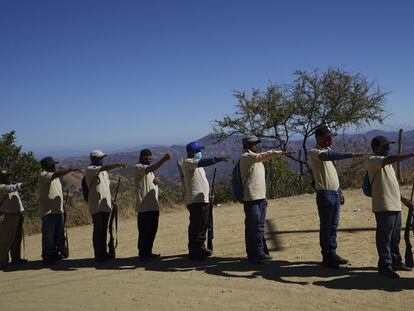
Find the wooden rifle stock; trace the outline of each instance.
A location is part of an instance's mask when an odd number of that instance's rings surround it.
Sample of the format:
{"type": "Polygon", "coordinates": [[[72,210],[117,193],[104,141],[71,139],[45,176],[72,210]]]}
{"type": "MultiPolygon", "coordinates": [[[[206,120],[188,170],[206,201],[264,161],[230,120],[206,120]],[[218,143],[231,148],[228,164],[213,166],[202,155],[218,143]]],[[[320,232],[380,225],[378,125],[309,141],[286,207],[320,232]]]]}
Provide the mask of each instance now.
{"type": "MultiPolygon", "coordinates": [[[[405,265],[412,268],[414,267],[414,263],[412,250],[412,246],[410,240],[410,229],[414,230],[413,225],[414,227],[413,220],[413,209],[409,207],[407,217],[404,234],[404,239],[406,244],[405,259],[405,265]]],[[[410,198],[411,202],[413,202],[414,190],[414,184],[413,184],[411,192],[411,196],[410,198]]]]}
{"type": "Polygon", "coordinates": [[[209,201],[209,217],[208,221],[207,238],[207,248],[211,251],[213,251],[213,243],[214,233],[213,216],[214,196],[215,183],[216,175],[216,168],[214,168],[213,178],[211,191],[209,201]]]}
{"type": "Polygon", "coordinates": [[[118,238],[117,234],[118,228],[118,211],[117,202],[116,202],[120,184],[121,178],[122,177],[119,177],[118,182],[115,193],[112,209],[109,222],[109,234],[110,236],[108,244],[108,252],[112,259],[116,257],[116,251],[115,251],[118,245],[118,238]],[[115,233],[116,237],[114,240],[114,234],[113,225],[115,219],[115,233]]]}
{"type": "Polygon", "coordinates": [[[69,257],[69,249],[68,234],[66,225],[67,221],[67,212],[66,208],[68,203],[69,196],[69,192],[67,189],[64,203],[63,221],[64,233],[63,231],[63,236],[61,241],[61,245],[60,252],[62,257],[67,258],[69,257]]]}

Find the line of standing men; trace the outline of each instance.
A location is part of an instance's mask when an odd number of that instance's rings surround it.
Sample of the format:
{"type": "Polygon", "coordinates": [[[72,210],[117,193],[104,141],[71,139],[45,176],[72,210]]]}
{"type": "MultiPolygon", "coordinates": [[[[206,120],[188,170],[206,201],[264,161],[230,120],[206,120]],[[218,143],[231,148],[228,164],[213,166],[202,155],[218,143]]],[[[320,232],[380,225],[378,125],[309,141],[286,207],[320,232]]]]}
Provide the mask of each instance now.
{"type": "MultiPolygon", "coordinates": [[[[397,179],[391,164],[413,157],[414,153],[389,156],[389,145],[393,143],[382,136],[376,136],[371,143],[373,154],[365,162],[372,187],[372,208],[376,218],[376,244],[379,257],[378,270],[383,275],[394,278],[398,277],[397,270],[412,270],[403,265],[399,249],[401,222],[401,202],[412,208],[412,202],[401,196],[397,179]]],[[[344,202],[334,161],[369,156],[365,153],[338,153],[331,149],[334,134],[327,126],[323,125],[315,130],[316,146],[308,153],[313,176],[320,224],[319,236],[322,258],[322,264],[326,267],[336,269],[349,262],[337,254],[337,234],[339,223],[340,207],[344,202]]],[[[272,259],[267,250],[264,234],[264,229],[267,207],[265,173],[263,162],[282,156],[290,156],[294,152],[274,150],[260,152],[260,139],[253,135],[244,138],[242,142],[244,151],[240,159],[240,174],[242,181],[245,218],[245,237],[246,251],[249,262],[259,264],[272,259]]],[[[187,157],[179,167],[184,178],[185,200],[189,212],[188,245],[189,259],[199,261],[204,260],[212,254],[205,246],[206,235],[209,215],[210,191],[204,168],[230,159],[226,156],[203,158],[202,147],[196,141],[186,145],[187,157]]],[[[133,170],[135,187],[138,236],[138,256],[143,261],[149,261],[161,256],[152,252],[158,226],[159,216],[158,187],[159,179],[153,173],[172,157],[168,152],[157,162],[152,164],[152,152],[148,149],[143,149],[140,153],[138,163],[133,170]]],[[[77,169],[56,170],[56,161],[49,156],[41,160],[42,171],[38,177],[39,203],[42,213],[42,256],[44,264],[51,264],[61,259],[60,248],[63,231],[63,213],[64,209],[62,187],[59,178],[77,169]]],[[[126,163],[104,164],[105,154],[98,149],[90,153],[91,165],[87,167],[85,176],[88,192],[87,198],[89,210],[93,221],[93,243],[95,262],[104,262],[114,257],[107,252],[107,240],[108,222],[112,207],[109,177],[107,171],[126,167],[126,163]]],[[[23,207],[17,192],[24,184],[11,184],[9,171],[1,171],[0,180],[0,268],[4,268],[9,260],[8,254],[11,249],[12,264],[19,264],[27,262],[20,255],[21,231],[23,220],[23,207]]]]}

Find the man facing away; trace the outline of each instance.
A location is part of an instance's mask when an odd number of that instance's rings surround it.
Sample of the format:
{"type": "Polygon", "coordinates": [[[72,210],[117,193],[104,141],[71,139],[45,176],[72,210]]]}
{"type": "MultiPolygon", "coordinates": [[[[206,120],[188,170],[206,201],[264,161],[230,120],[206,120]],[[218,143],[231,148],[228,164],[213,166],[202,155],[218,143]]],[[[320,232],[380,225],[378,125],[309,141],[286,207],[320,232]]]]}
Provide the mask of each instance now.
{"type": "Polygon", "coordinates": [[[12,183],[10,178],[12,174],[5,170],[1,170],[0,173],[0,269],[4,269],[9,263],[9,252],[11,259],[11,264],[15,265],[27,263],[27,260],[21,258],[21,245],[23,230],[23,214],[24,210],[18,191],[22,189],[27,183],[12,183]]]}
{"type": "Polygon", "coordinates": [[[240,173],[244,188],[244,193],[243,197],[245,217],[245,242],[248,261],[254,264],[259,264],[265,261],[272,259],[271,255],[266,254],[264,243],[264,230],[267,207],[266,194],[265,170],[263,162],[279,157],[293,154],[293,152],[287,151],[271,150],[264,152],[259,152],[261,140],[253,135],[243,138],[243,146],[244,152],[240,159],[240,173]]]}
{"type": "Polygon", "coordinates": [[[362,153],[342,153],[334,152],[330,147],[333,141],[332,137],[336,135],[325,125],[321,125],[315,130],[316,147],[309,152],[309,159],[315,184],[316,198],[320,223],[319,239],[323,258],[322,265],[329,268],[338,269],[340,265],[349,263],[348,261],[336,254],[337,244],[337,232],[339,224],[341,199],[341,193],[338,175],[333,161],[346,159],[363,157],[368,154],[362,153]]]}
{"type": "Polygon", "coordinates": [[[140,151],[139,162],[134,168],[134,180],[136,199],[137,227],[138,227],[138,256],[143,261],[149,261],[160,256],[161,255],[152,253],[153,245],[157,232],[159,217],[158,186],[159,182],[159,178],[154,175],[154,172],[160,168],[164,163],[171,159],[171,155],[167,152],[162,159],[152,165],[152,152],[148,149],[144,149],[140,151]]]}
{"type": "Polygon", "coordinates": [[[372,209],[375,214],[376,222],[376,245],[379,258],[378,263],[378,272],[390,278],[397,278],[400,276],[394,271],[411,271],[411,269],[403,265],[399,249],[401,225],[401,202],[412,208],[412,202],[401,196],[398,181],[394,170],[392,164],[414,157],[414,153],[394,155],[389,155],[390,149],[390,144],[395,143],[382,136],[377,136],[372,139],[371,144],[373,155],[368,158],[365,163],[367,169],[372,191],[372,209]]]}
{"type": "Polygon", "coordinates": [[[225,156],[209,158],[202,158],[202,148],[197,142],[191,142],[186,146],[187,156],[182,165],[182,169],[184,177],[185,189],[185,201],[190,214],[188,232],[188,240],[189,258],[192,260],[202,261],[211,255],[211,251],[207,250],[205,246],[206,235],[209,217],[209,185],[204,168],[222,161],[228,161],[229,157],[225,156]]]}
{"type": "Polygon", "coordinates": [[[100,150],[95,150],[90,153],[91,166],[87,167],[85,177],[87,186],[89,191],[88,196],[88,203],[89,211],[92,216],[93,224],[93,245],[95,262],[100,263],[112,258],[107,250],[107,235],[109,218],[112,210],[112,205],[110,187],[110,180],[107,171],[119,168],[126,168],[127,164],[123,163],[109,164],[104,165],[104,158],[107,156],[100,150]]]}
{"type": "Polygon", "coordinates": [[[57,162],[51,157],[45,157],[40,162],[42,170],[38,178],[39,208],[41,212],[42,226],[42,256],[44,264],[52,264],[63,258],[60,253],[61,240],[64,235],[63,204],[63,197],[62,186],[59,178],[73,171],[78,171],[78,169],[66,169],[57,171],[56,166],[57,162]]]}

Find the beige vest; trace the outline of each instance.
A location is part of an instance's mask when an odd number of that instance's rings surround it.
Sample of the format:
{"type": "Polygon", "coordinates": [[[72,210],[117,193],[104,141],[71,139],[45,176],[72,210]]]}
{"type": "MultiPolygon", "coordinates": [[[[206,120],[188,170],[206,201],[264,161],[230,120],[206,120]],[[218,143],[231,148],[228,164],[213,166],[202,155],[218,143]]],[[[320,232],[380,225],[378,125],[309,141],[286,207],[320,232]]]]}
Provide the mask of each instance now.
{"type": "Polygon", "coordinates": [[[240,159],[240,171],[243,184],[244,188],[244,194],[243,201],[251,201],[265,199],[266,197],[265,167],[262,162],[256,162],[256,158],[260,155],[249,150],[242,155],[240,159]]]}
{"type": "Polygon", "coordinates": [[[385,157],[379,156],[372,156],[365,161],[365,163],[371,184],[372,194],[372,212],[397,211],[401,211],[401,197],[399,185],[393,166],[389,164],[382,168],[382,162],[385,157]]]}
{"type": "Polygon", "coordinates": [[[209,203],[209,183],[206,177],[205,171],[203,167],[198,167],[198,161],[193,158],[187,158],[182,165],[182,169],[184,177],[185,187],[186,192],[185,196],[185,200],[186,204],[199,203],[209,203]]]}
{"type": "Polygon", "coordinates": [[[154,180],[155,176],[152,172],[146,173],[146,169],[149,165],[137,164],[134,168],[134,181],[136,200],[136,213],[151,211],[155,211],[159,210],[158,193],[158,186],[154,184],[154,180]]]}
{"type": "Polygon", "coordinates": [[[110,187],[110,181],[108,173],[105,171],[100,172],[100,167],[96,166],[89,166],[86,171],[86,180],[89,190],[88,204],[90,213],[93,214],[100,212],[111,212],[112,210],[111,198],[110,187]]]}
{"type": "Polygon", "coordinates": [[[325,148],[317,147],[309,151],[309,158],[310,164],[312,171],[313,177],[315,181],[315,186],[316,190],[328,190],[337,191],[340,187],[338,175],[335,167],[332,161],[323,161],[318,158],[321,153],[330,151],[330,148],[325,148]]]}
{"type": "Polygon", "coordinates": [[[63,197],[62,186],[59,178],[52,179],[53,173],[51,172],[42,171],[38,178],[39,209],[41,210],[41,215],[54,214],[59,214],[63,213],[63,197]]]}

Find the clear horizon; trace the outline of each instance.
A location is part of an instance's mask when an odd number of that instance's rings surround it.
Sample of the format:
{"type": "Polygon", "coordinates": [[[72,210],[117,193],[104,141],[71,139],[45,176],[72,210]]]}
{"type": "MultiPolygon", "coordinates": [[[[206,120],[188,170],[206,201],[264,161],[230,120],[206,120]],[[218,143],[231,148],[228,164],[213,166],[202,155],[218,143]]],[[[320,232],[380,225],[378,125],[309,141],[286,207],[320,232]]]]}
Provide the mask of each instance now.
{"type": "Polygon", "coordinates": [[[245,0],[196,2],[188,0],[166,1],[97,1],[8,0],[0,2],[0,100],[3,118],[0,124],[0,134],[16,129],[17,141],[24,149],[47,153],[96,149],[121,149],[130,146],[183,144],[212,133],[212,122],[234,112],[236,101],[232,95],[235,90],[264,89],[269,82],[286,83],[292,80],[294,70],[326,69],[334,65],[350,72],[360,72],[371,81],[376,81],[383,90],[388,91],[387,113],[391,114],[382,128],[386,130],[402,128],[410,131],[413,127],[411,118],[414,113],[412,94],[414,60],[412,56],[414,20],[412,16],[414,5],[411,1],[358,1],[334,2],[325,0],[281,2],[266,0],[254,2],[245,0]]]}

